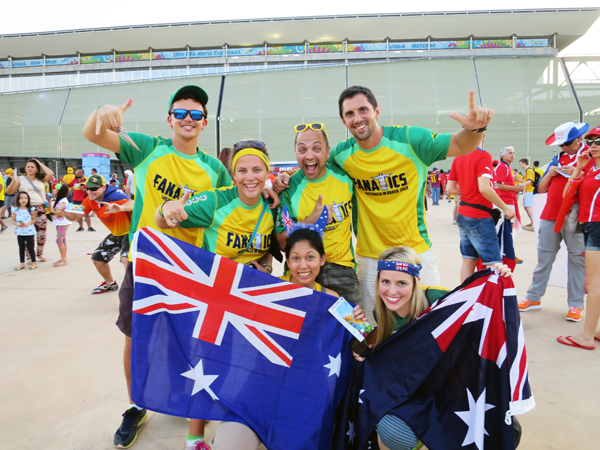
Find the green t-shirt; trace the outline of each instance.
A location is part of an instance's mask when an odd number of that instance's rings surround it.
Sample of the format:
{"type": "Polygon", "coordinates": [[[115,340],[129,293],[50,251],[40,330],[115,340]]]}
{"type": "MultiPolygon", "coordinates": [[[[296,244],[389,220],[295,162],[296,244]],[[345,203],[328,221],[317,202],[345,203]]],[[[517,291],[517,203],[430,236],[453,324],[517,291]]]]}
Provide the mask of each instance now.
{"type": "MultiPolygon", "coordinates": [[[[159,136],[153,137],[143,134],[133,132],[129,134],[141,151],[137,150],[121,138],[120,152],[115,155],[133,167],[136,181],[135,203],[131,220],[130,241],[138,228],[149,227],[157,229],[154,218],[156,210],[164,201],[180,199],[188,189],[193,194],[215,188],[233,185],[231,178],[222,162],[200,150],[194,155],[187,155],[180,152],[172,145],[172,141],[159,136]]],[[[166,234],[200,247],[203,240],[202,230],[186,230],[180,227],[170,229],[159,230],[166,234]]]]}
{"type": "Polygon", "coordinates": [[[239,199],[237,185],[203,192],[189,199],[184,206],[188,218],[179,224],[183,229],[198,228],[205,228],[203,248],[214,253],[244,264],[250,261],[259,259],[269,251],[271,243],[275,210],[271,210],[267,201],[261,197],[259,202],[253,206],[246,205],[239,199]],[[260,222],[253,240],[249,242],[252,234],[260,218],[260,222]]]}
{"type": "Polygon", "coordinates": [[[285,231],[281,217],[281,209],[285,204],[292,219],[296,222],[301,222],[313,212],[319,193],[323,199],[323,205],[332,205],[333,213],[332,221],[326,228],[324,234],[324,246],[328,262],[355,268],[354,254],[352,244],[351,216],[353,205],[353,197],[354,191],[352,183],[348,175],[337,167],[328,165],[324,176],[313,180],[308,179],[300,169],[289,179],[289,187],[280,194],[281,207],[277,216],[275,231],[278,234],[285,231]]]}
{"type": "Polygon", "coordinates": [[[339,143],[331,150],[329,162],[343,169],[351,178],[354,184],[357,203],[353,213],[357,238],[357,254],[375,259],[383,251],[389,248],[399,246],[409,246],[419,253],[427,251],[432,245],[428,236],[424,205],[428,168],[433,162],[445,159],[450,145],[451,134],[439,134],[420,127],[383,127],[383,136],[379,145],[369,150],[361,149],[354,137],[339,143]]]}

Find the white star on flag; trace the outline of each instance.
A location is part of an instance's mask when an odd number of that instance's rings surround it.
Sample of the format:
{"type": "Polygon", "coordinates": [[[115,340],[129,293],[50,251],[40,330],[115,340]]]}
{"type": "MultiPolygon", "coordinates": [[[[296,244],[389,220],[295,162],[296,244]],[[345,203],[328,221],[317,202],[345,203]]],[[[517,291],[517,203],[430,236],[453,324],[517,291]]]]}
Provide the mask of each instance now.
{"type": "Polygon", "coordinates": [[[359,393],[359,397],[358,401],[359,403],[363,403],[362,398],[361,400],[360,395],[365,392],[365,389],[361,389],[359,393]]]}
{"type": "Polygon", "coordinates": [[[349,443],[353,443],[353,440],[355,436],[354,426],[352,422],[349,422],[349,429],[347,433],[346,433],[349,437],[349,443]]]}
{"type": "Polygon", "coordinates": [[[192,392],[192,396],[204,389],[210,395],[213,400],[219,400],[215,393],[211,390],[209,386],[215,381],[218,375],[205,375],[203,369],[202,361],[201,358],[197,365],[193,369],[190,365],[190,370],[181,374],[181,375],[190,379],[194,380],[194,384],[192,392]]]}
{"type": "Polygon", "coordinates": [[[469,411],[454,412],[468,425],[468,431],[462,445],[465,446],[474,443],[479,450],[484,450],[484,434],[489,435],[485,429],[485,412],[490,409],[494,408],[496,406],[485,403],[486,394],[486,390],[485,388],[479,398],[475,401],[473,396],[467,387],[467,393],[469,405],[469,411]]]}
{"type": "Polygon", "coordinates": [[[328,356],[330,361],[328,364],[324,365],[324,367],[329,369],[329,375],[327,376],[331,376],[335,374],[339,379],[340,373],[342,360],[341,357],[341,351],[335,358],[329,355],[328,356]]]}

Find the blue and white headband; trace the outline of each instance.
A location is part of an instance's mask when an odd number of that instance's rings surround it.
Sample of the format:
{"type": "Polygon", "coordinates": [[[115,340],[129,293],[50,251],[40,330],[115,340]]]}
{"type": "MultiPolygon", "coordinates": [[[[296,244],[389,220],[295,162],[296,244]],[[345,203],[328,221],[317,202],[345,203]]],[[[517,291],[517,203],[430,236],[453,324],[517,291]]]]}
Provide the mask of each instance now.
{"type": "Polygon", "coordinates": [[[316,223],[312,224],[294,223],[288,211],[287,206],[283,206],[282,213],[281,213],[283,225],[285,227],[288,236],[298,229],[308,229],[316,232],[323,239],[324,232],[326,227],[328,223],[328,211],[327,207],[323,207],[323,210],[316,223]]]}
{"type": "Polygon", "coordinates": [[[387,270],[405,272],[410,274],[417,278],[420,276],[421,264],[415,265],[409,263],[403,262],[384,260],[379,260],[378,263],[378,273],[382,270],[387,270]]]}

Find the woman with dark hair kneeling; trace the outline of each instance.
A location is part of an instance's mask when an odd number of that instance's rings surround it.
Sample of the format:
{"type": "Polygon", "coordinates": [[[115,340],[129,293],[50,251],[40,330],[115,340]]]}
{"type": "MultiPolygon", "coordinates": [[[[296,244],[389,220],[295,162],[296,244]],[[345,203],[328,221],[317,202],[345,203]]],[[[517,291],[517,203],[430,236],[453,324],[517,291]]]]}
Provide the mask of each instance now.
{"type": "Polygon", "coordinates": [[[326,256],[322,239],[318,233],[308,228],[301,228],[296,230],[288,236],[285,252],[287,263],[289,270],[289,275],[285,275],[279,278],[283,280],[291,282],[317,291],[324,292],[335,297],[340,296],[334,291],[318,284],[315,280],[320,272],[320,268],[325,264],[326,256]]]}

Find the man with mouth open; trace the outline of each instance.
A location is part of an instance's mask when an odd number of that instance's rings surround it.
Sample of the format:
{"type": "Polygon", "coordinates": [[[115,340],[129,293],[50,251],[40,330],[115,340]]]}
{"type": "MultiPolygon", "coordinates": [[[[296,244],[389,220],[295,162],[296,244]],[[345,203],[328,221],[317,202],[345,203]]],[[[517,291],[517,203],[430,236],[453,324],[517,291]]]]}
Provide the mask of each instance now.
{"type": "MultiPolygon", "coordinates": [[[[351,217],[353,206],[352,200],[354,192],[352,181],[344,171],[328,164],[330,149],[327,133],[324,124],[320,123],[296,124],[295,152],[300,169],[289,178],[289,188],[282,193],[280,199],[282,206],[286,206],[293,222],[315,223],[321,214],[324,204],[328,209],[329,221],[323,236],[326,260],[316,280],[320,284],[336,292],[341,296],[354,303],[362,303],[360,295],[352,242],[351,217]]],[[[288,236],[279,213],[278,215],[275,230],[280,247],[285,248],[288,236]]]]}

